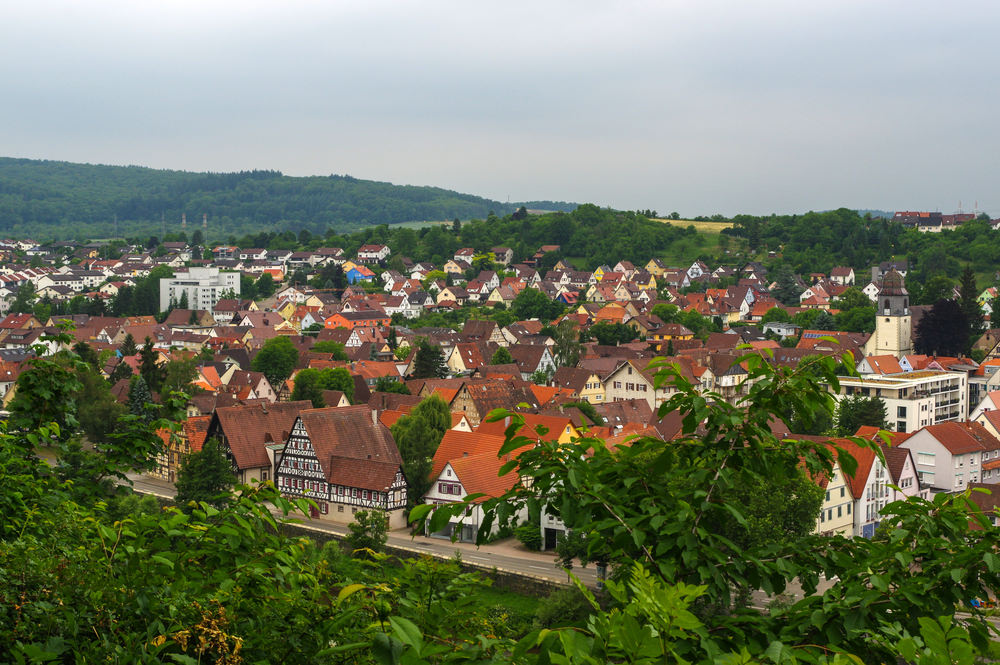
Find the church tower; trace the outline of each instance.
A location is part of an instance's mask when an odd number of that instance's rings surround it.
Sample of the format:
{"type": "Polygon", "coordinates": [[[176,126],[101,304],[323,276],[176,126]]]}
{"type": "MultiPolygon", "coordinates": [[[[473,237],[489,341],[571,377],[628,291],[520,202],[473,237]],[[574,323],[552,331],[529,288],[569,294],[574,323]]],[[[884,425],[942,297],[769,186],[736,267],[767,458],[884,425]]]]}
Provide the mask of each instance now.
{"type": "Polygon", "coordinates": [[[898,358],[912,353],[911,317],[909,307],[909,296],[903,284],[903,277],[896,270],[891,270],[884,276],[876,301],[877,310],[875,331],[867,346],[868,355],[892,355],[898,358]]]}

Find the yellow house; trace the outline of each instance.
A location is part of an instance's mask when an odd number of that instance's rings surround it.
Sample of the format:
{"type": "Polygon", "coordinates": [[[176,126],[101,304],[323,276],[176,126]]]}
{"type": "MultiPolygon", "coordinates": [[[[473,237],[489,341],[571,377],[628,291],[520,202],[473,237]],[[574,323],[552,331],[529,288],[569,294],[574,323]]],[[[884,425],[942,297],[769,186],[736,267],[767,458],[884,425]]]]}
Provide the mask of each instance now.
{"type": "Polygon", "coordinates": [[[596,373],[591,373],[586,380],[585,384],[577,390],[581,398],[592,404],[603,404],[605,395],[604,386],[600,375],[596,373]]]}
{"type": "Polygon", "coordinates": [[[599,282],[602,280],[605,273],[604,266],[600,266],[594,270],[593,275],[595,279],[599,282]]]}
{"type": "Polygon", "coordinates": [[[277,312],[284,320],[288,321],[294,314],[297,308],[297,304],[290,300],[285,302],[283,306],[282,306],[276,310],[277,312]]]}
{"type": "Polygon", "coordinates": [[[450,259],[444,263],[443,267],[443,271],[446,273],[461,275],[464,274],[464,269],[457,262],[452,259],[450,259]]]}
{"type": "Polygon", "coordinates": [[[326,304],[317,295],[311,294],[304,300],[302,304],[309,307],[322,307],[326,304]]]}
{"type": "Polygon", "coordinates": [[[819,535],[841,535],[848,538],[852,537],[854,529],[854,516],[852,512],[854,498],[838,462],[834,466],[831,475],[820,479],[819,483],[825,494],[819,518],[817,520],[815,533],[819,535]]]}
{"type": "Polygon", "coordinates": [[[516,296],[510,287],[501,286],[493,289],[487,299],[487,302],[494,303],[501,303],[508,307],[512,304],[516,296]]]}
{"type": "Polygon", "coordinates": [[[639,289],[646,290],[657,290],[657,283],[655,275],[649,273],[649,280],[633,279],[633,281],[639,289]]]}
{"type": "Polygon", "coordinates": [[[662,277],[667,268],[667,267],[661,259],[654,258],[647,263],[644,268],[655,277],[662,277]]]}

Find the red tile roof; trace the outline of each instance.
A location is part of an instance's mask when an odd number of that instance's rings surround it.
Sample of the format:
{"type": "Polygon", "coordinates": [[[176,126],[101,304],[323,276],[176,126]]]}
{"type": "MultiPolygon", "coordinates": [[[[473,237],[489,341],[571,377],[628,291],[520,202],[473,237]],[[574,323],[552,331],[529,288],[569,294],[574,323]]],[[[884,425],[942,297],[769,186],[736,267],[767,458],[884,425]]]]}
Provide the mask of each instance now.
{"type": "Polygon", "coordinates": [[[293,401],[262,405],[222,407],[216,409],[209,431],[213,435],[223,432],[238,469],[262,468],[271,465],[265,448],[268,444],[285,442],[297,416],[303,409],[311,409],[312,405],[310,401],[293,401]]]}
{"type": "Polygon", "coordinates": [[[974,421],[969,422],[944,422],[922,428],[930,434],[952,454],[962,454],[979,451],[1000,449],[1000,440],[988,432],[983,425],[974,421]]]}
{"type": "MultiPolygon", "coordinates": [[[[854,475],[848,475],[844,469],[844,464],[840,465],[853,497],[857,498],[862,496],[877,455],[873,449],[861,447],[847,439],[833,439],[833,442],[856,460],[857,466],[854,475]]],[[[841,454],[838,452],[838,459],[841,454]]]]}
{"type": "Polygon", "coordinates": [[[212,418],[212,415],[190,416],[183,424],[183,431],[189,442],[192,452],[197,452],[201,450],[207,437],[208,428],[212,418]]]}

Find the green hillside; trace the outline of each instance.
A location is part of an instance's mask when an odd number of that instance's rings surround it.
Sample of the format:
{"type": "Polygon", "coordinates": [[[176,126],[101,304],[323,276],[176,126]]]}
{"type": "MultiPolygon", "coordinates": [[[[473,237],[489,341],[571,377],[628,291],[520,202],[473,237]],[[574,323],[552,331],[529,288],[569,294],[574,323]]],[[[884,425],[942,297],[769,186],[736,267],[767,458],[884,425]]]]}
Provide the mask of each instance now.
{"type": "MultiPolygon", "coordinates": [[[[167,231],[179,231],[182,214],[187,214],[188,230],[201,226],[203,214],[208,214],[209,238],[262,230],[308,230],[324,232],[331,227],[339,231],[411,221],[482,218],[492,211],[502,215],[516,210],[520,203],[504,203],[435,187],[394,185],[390,183],[362,180],[344,175],[293,177],[274,171],[245,171],[237,173],[202,173],[153,169],[136,166],[110,166],[0,157],[0,234],[63,239],[111,236],[116,230],[119,235],[159,234],[165,221],[167,231]]],[[[576,205],[545,202],[547,209],[572,210],[576,205]]]]}

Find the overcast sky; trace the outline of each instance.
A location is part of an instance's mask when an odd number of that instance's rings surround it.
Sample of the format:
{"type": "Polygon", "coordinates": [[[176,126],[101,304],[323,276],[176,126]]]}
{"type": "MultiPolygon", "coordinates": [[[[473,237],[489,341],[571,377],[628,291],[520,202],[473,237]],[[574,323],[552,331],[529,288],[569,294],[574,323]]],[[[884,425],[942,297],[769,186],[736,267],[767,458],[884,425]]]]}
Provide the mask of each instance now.
{"type": "Polygon", "coordinates": [[[980,209],[1000,216],[998,123],[1000,3],[804,1],[768,2],[592,2],[445,2],[182,0],[73,2],[6,2],[0,13],[0,155],[192,170],[278,169],[290,175],[342,174],[403,184],[430,184],[501,200],[553,199],[693,214],[794,212],[838,207],[935,210],[980,209]]]}

